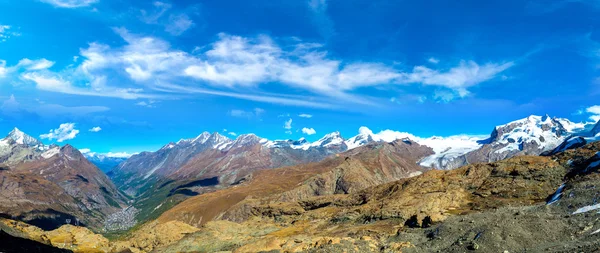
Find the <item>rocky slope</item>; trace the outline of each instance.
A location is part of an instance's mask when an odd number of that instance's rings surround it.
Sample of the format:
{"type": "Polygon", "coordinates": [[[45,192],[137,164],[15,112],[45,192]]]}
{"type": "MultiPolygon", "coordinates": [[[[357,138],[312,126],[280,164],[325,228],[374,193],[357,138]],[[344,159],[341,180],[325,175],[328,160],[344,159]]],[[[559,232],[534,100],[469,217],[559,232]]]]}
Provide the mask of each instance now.
{"type": "MultiPolygon", "coordinates": [[[[488,164],[469,165],[453,171],[429,171],[423,175],[369,188],[349,194],[313,197],[301,200],[284,201],[279,197],[260,197],[250,205],[241,210],[249,215],[238,223],[227,221],[213,221],[206,223],[200,230],[169,246],[163,248],[162,252],[215,252],[232,250],[236,252],[434,252],[463,252],[473,250],[485,252],[514,252],[529,251],[560,252],[587,251],[599,247],[596,236],[597,219],[583,214],[600,209],[600,205],[594,205],[594,192],[600,167],[600,142],[551,157],[523,156],[488,164]],[[548,204],[558,189],[562,189],[558,201],[548,204]]],[[[231,219],[225,215],[219,219],[231,219]]]]}
{"type": "Polygon", "coordinates": [[[321,162],[281,168],[270,170],[260,170],[249,175],[243,184],[190,198],[161,215],[159,221],[166,221],[180,219],[194,225],[199,225],[216,218],[226,216],[233,220],[242,220],[247,216],[241,211],[251,202],[260,197],[270,196],[270,198],[284,200],[299,200],[315,196],[350,193],[372,186],[403,178],[419,175],[425,170],[415,163],[423,157],[433,153],[431,149],[406,139],[388,143],[372,143],[327,159],[321,162]]]}
{"type": "Polygon", "coordinates": [[[17,218],[37,225],[46,229],[55,228],[66,223],[81,224],[98,229],[102,227],[104,219],[110,214],[116,212],[125,206],[126,198],[119,192],[111,181],[96,167],[92,164],[76,149],[69,145],[63,147],[43,145],[40,141],[15,129],[6,138],[2,139],[2,160],[0,160],[0,197],[0,211],[4,216],[17,218]]]}

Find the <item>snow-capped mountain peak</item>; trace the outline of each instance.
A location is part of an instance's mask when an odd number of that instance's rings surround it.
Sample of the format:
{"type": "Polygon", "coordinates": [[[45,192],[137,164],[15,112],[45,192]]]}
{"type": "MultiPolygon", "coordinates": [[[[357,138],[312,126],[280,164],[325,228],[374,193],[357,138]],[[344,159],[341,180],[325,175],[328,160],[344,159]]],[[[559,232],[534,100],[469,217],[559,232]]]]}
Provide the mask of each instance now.
{"type": "Polygon", "coordinates": [[[42,142],[37,139],[26,134],[15,127],[8,135],[7,138],[9,138],[15,141],[15,143],[22,145],[33,146],[37,146],[42,144],[42,142]]]}
{"type": "Polygon", "coordinates": [[[213,133],[204,143],[208,143],[215,149],[221,150],[225,149],[228,145],[232,143],[232,140],[227,137],[222,135],[217,132],[213,133]]]}
{"type": "Polygon", "coordinates": [[[348,146],[348,149],[353,149],[360,146],[367,144],[374,141],[379,141],[382,139],[381,138],[373,133],[369,128],[363,126],[359,128],[359,134],[351,138],[346,141],[346,145],[348,146]]]}
{"type": "Polygon", "coordinates": [[[206,132],[204,132],[192,140],[190,141],[192,142],[205,143],[211,136],[211,134],[210,133],[205,131],[206,132]]]}
{"type": "Polygon", "coordinates": [[[499,153],[523,149],[523,143],[535,144],[543,151],[549,150],[553,149],[565,140],[571,132],[577,130],[576,124],[566,119],[560,119],[552,118],[548,116],[539,116],[533,115],[523,119],[514,121],[504,125],[497,126],[494,131],[493,141],[507,146],[494,152],[499,153]],[[568,129],[563,126],[568,126],[568,129]]]}
{"type": "Polygon", "coordinates": [[[341,135],[339,131],[337,131],[325,135],[325,136],[320,139],[312,144],[311,146],[318,146],[325,147],[344,144],[345,140],[341,135]]]}
{"type": "Polygon", "coordinates": [[[226,149],[239,148],[239,147],[250,146],[267,142],[268,140],[264,138],[261,138],[254,134],[243,134],[241,135],[240,135],[227,146],[226,145],[226,149]]]}

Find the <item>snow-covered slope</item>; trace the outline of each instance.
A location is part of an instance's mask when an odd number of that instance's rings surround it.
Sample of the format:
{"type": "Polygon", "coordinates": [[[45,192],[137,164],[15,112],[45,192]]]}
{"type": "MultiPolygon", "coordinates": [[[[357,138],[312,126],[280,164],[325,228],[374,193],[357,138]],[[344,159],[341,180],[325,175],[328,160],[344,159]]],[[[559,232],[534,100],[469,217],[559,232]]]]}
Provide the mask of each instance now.
{"type": "Polygon", "coordinates": [[[444,156],[440,153],[436,151],[436,155],[426,158],[420,162],[424,167],[430,164],[434,167],[440,169],[453,169],[470,163],[483,162],[491,162],[500,160],[517,155],[538,155],[553,150],[571,136],[584,130],[588,125],[585,123],[573,123],[567,119],[557,118],[551,118],[549,115],[541,116],[532,115],[532,116],[495,127],[491,135],[486,140],[477,140],[477,138],[466,139],[451,141],[451,145],[456,151],[449,157],[444,156]],[[463,152],[466,153],[461,154],[460,147],[464,147],[463,152]]]}
{"type": "Polygon", "coordinates": [[[35,146],[42,145],[41,141],[24,133],[17,128],[14,128],[8,135],[6,138],[9,138],[15,141],[17,144],[31,146],[35,146]]]}
{"type": "Polygon", "coordinates": [[[431,147],[434,150],[435,154],[425,158],[420,161],[421,166],[443,169],[448,167],[453,160],[465,154],[478,149],[482,147],[483,145],[484,136],[479,136],[457,135],[459,136],[441,137],[434,137],[418,140],[419,144],[431,147]]]}
{"type": "Polygon", "coordinates": [[[591,142],[600,141],[600,121],[593,126],[593,128],[588,131],[583,131],[576,133],[569,137],[565,140],[551,152],[553,154],[565,151],[566,150],[580,147],[585,145],[591,142]]]}

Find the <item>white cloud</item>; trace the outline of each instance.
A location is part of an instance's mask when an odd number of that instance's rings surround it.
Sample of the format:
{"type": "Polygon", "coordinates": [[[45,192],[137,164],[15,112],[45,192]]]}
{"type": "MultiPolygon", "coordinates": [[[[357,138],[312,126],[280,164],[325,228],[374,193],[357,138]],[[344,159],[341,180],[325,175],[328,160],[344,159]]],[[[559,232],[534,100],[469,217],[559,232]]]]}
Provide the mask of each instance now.
{"type": "Polygon", "coordinates": [[[228,132],[229,135],[233,136],[237,136],[237,133],[233,132],[228,132]]]}
{"type": "Polygon", "coordinates": [[[447,69],[433,69],[418,65],[410,71],[397,70],[398,65],[388,65],[377,62],[348,62],[331,57],[321,44],[307,43],[297,40],[287,40],[281,45],[266,35],[250,38],[219,33],[219,39],[193,54],[172,48],[168,42],[155,37],[134,35],[124,28],[115,28],[127,45],[115,48],[97,43],[91,43],[88,48],[82,49],[78,67],[60,72],[40,71],[23,73],[22,78],[36,83],[39,90],[81,95],[115,97],[129,99],[143,98],[156,99],[168,96],[176,97],[191,93],[230,97],[247,100],[278,104],[323,108],[348,108],[347,104],[378,105],[373,99],[350,92],[359,88],[406,84],[419,84],[446,87],[453,90],[460,96],[466,96],[470,87],[494,78],[498,74],[511,67],[514,63],[489,63],[480,65],[472,61],[463,61],[457,66],[447,69]],[[281,85],[310,92],[311,95],[299,95],[265,93],[261,88],[266,83],[273,85],[281,85]]]}
{"type": "Polygon", "coordinates": [[[165,27],[165,31],[171,34],[172,35],[178,36],[182,34],[189,29],[192,28],[195,24],[190,18],[188,15],[184,14],[180,14],[176,15],[173,14],[169,16],[169,21],[165,27]]]}
{"type": "Polygon", "coordinates": [[[460,65],[452,68],[445,72],[442,72],[428,68],[424,66],[418,66],[414,68],[412,73],[405,74],[401,80],[401,82],[410,83],[420,83],[424,85],[433,85],[446,87],[457,91],[460,96],[466,96],[468,93],[467,88],[489,80],[493,78],[498,74],[511,67],[514,66],[514,62],[509,62],[501,64],[493,63],[489,63],[482,66],[473,61],[461,61],[460,65]]]}
{"type": "Polygon", "coordinates": [[[6,76],[8,72],[8,69],[6,67],[6,61],[0,60],[0,78],[2,78],[6,76]]]}
{"type": "Polygon", "coordinates": [[[98,153],[91,151],[91,149],[87,148],[82,148],[84,149],[79,149],[80,152],[85,155],[92,156],[103,156],[113,158],[128,158],[134,155],[139,153],[118,152],[98,153]]]}
{"type": "Polygon", "coordinates": [[[79,95],[92,96],[115,97],[126,99],[134,99],[148,97],[153,97],[140,93],[142,89],[125,88],[107,87],[103,84],[105,80],[104,78],[100,78],[91,83],[90,85],[92,89],[85,88],[72,85],[70,81],[65,80],[59,75],[54,76],[50,74],[38,72],[28,72],[21,75],[22,80],[31,81],[36,84],[36,87],[41,90],[52,92],[56,92],[68,94],[79,95]]]}
{"type": "Polygon", "coordinates": [[[312,135],[316,134],[316,132],[314,128],[308,128],[304,127],[302,130],[303,133],[308,135],[312,135]]]}
{"type": "Polygon", "coordinates": [[[428,59],[428,62],[435,64],[437,64],[441,61],[439,59],[432,57],[428,59]]]}
{"type": "Polygon", "coordinates": [[[314,116],[310,114],[300,114],[297,116],[304,118],[311,118],[314,116]]]}
{"type": "Polygon", "coordinates": [[[592,114],[589,118],[591,120],[595,122],[596,122],[600,121],[600,105],[596,105],[594,106],[593,106],[586,108],[586,112],[592,114]]]}
{"type": "Polygon", "coordinates": [[[52,5],[56,7],[65,8],[76,8],[89,6],[98,2],[100,1],[98,0],[41,0],[39,1],[44,2],[52,5]]]}
{"type": "Polygon", "coordinates": [[[284,122],[284,128],[289,130],[292,129],[292,120],[290,117],[290,119],[284,122]]]}
{"type": "Polygon", "coordinates": [[[18,62],[17,67],[22,67],[26,69],[27,70],[40,70],[47,69],[51,67],[56,63],[43,58],[38,60],[31,60],[27,58],[22,59],[18,62]]]}
{"type": "Polygon", "coordinates": [[[93,155],[97,153],[91,151],[91,149],[87,148],[82,148],[84,149],[79,149],[79,150],[82,154],[86,154],[93,155]]]}
{"type": "Polygon", "coordinates": [[[234,117],[247,118],[254,118],[254,117],[258,118],[265,113],[265,110],[261,108],[254,108],[253,110],[249,111],[247,111],[236,109],[229,111],[229,115],[234,117]]]}
{"type": "Polygon", "coordinates": [[[149,108],[154,108],[157,106],[153,105],[157,102],[153,100],[149,100],[147,101],[141,101],[136,103],[135,105],[149,108]]]}
{"type": "Polygon", "coordinates": [[[13,28],[12,27],[8,25],[4,25],[0,24],[0,42],[4,42],[11,38],[12,37],[20,36],[21,34],[17,32],[9,31],[13,28]]]}
{"type": "Polygon", "coordinates": [[[50,130],[51,131],[47,134],[40,135],[40,138],[44,139],[53,140],[57,140],[57,142],[62,142],[68,140],[74,139],[77,135],[79,132],[79,130],[75,129],[75,124],[73,123],[65,123],[60,125],[58,129],[50,130]]]}
{"type": "Polygon", "coordinates": [[[103,129],[101,127],[97,126],[95,127],[94,127],[88,130],[91,132],[99,132],[103,129]]]}

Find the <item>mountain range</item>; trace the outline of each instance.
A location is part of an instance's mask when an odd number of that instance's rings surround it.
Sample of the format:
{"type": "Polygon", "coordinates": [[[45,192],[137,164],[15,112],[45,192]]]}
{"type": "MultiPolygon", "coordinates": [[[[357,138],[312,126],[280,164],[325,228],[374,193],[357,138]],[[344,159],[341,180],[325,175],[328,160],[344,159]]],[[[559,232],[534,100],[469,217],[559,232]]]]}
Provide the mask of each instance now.
{"type": "Polygon", "coordinates": [[[161,180],[190,180],[217,177],[220,184],[233,184],[255,170],[280,167],[319,161],[331,155],[343,152],[374,142],[388,142],[406,138],[433,149],[434,153],[420,160],[419,164],[424,167],[439,169],[452,169],[472,163],[497,161],[517,155],[537,155],[554,149],[567,139],[585,132],[593,124],[573,123],[567,119],[553,118],[547,116],[532,116],[495,127],[489,137],[477,136],[459,136],[420,138],[408,133],[386,131],[376,134],[362,126],[358,135],[345,140],[339,132],[333,132],[314,142],[310,143],[303,138],[299,140],[277,140],[273,141],[250,134],[239,135],[234,141],[220,134],[204,132],[197,137],[167,144],[155,152],[145,152],[135,155],[115,168],[111,173],[111,177],[120,188],[132,196],[136,196],[140,191],[161,180]]]}

